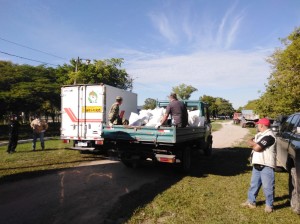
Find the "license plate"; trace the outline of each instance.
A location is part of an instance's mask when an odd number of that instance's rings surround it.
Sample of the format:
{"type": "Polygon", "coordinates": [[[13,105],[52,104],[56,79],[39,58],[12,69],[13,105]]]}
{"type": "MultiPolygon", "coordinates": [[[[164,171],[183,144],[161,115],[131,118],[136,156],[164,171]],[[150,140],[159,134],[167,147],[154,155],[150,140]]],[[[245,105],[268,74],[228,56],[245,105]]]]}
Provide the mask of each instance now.
{"type": "Polygon", "coordinates": [[[87,146],[87,142],[78,142],[78,146],[85,147],[87,146]]]}

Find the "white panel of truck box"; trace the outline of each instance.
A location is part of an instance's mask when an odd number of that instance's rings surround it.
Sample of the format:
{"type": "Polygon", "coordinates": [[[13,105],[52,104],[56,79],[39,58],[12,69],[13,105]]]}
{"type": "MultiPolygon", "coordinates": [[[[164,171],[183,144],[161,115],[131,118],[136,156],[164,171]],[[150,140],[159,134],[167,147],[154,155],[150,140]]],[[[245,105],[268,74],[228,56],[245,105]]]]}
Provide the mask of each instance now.
{"type": "Polygon", "coordinates": [[[87,140],[94,140],[101,139],[101,135],[103,123],[107,123],[109,110],[111,106],[115,101],[117,96],[123,97],[123,103],[120,107],[120,112],[124,110],[124,118],[129,119],[131,112],[137,112],[137,94],[106,85],[77,85],[75,86],[66,86],[61,88],[61,109],[62,113],[61,136],[62,139],[87,140]]]}

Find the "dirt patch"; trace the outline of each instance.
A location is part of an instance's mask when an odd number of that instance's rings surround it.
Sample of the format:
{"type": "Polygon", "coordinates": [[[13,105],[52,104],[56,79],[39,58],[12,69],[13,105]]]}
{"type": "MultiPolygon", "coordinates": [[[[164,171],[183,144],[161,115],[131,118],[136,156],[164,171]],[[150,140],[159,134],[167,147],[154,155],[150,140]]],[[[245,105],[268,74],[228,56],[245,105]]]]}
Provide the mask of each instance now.
{"type": "Polygon", "coordinates": [[[219,131],[213,132],[213,147],[214,149],[223,148],[227,148],[232,147],[236,145],[243,140],[244,137],[249,133],[248,129],[244,128],[243,128],[239,125],[234,125],[232,121],[227,121],[229,122],[222,122],[222,127],[219,131]]]}

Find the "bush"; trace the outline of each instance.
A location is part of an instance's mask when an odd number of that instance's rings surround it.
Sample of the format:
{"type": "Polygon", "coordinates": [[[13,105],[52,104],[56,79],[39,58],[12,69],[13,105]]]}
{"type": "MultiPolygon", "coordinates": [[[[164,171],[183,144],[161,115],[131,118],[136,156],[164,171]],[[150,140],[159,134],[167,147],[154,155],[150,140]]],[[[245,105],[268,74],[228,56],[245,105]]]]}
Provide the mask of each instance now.
{"type": "MultiPolygon", "coordinates": [[[[61,123],[48,123],[49,127],[47,131],[45,133],[45,137],[59,136],[60,134],[60,129],[61,123]]],[[[19,130],[19,139],[25,139],[32,138],[32,131],[29,124],[21,124],[19,130]]],[[[0,125],[0,140],[7,140],[8,138],[8,125],[0,125]]]]}

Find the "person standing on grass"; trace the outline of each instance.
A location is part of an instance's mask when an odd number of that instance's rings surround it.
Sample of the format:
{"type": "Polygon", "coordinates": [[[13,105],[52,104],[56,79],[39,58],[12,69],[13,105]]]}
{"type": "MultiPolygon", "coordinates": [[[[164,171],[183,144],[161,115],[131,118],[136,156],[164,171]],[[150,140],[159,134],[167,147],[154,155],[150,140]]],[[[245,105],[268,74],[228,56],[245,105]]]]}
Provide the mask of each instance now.
{"type": "Polygon", "coordinates": [[[42,150],[44,150],[45,149],[44,136],[45,131],[48,129],[48,125],[45,121],[40,119],[39,116],[35,116],[35,118],[31,123],[30,125],[33,130],[33,138],[32,149],[34,152],[36,148],[36,144],[37,138],[39,138],[41,143],[42,150]]]}
{"type": "Polygon", "coordinates": [[[249,146],[252,148],[252,154],[251,162],[253,166],[252,173],[250,188],[249,188],[247,201],[241,204],[241,206],[251,208],[256,208],[256,198],[262,185],[266,201],[265,212],[269,213],[273,212],[274,193],[275,185],[275,174],[274,170],[276,166],[276,153],[275,146],[276,138],[271,130],[269,129],[270,125],[270,121],[266,118],[262,118],[256,123],[259,133],[255,135],[255,138],[248,141],[249,146]]]}
{"type": "Polygon", "coordinates": [[[19,124],[17,115],[13,115],[10,117],[9,128],[9,140],[7,152],[8,153],[10,154],[15,152],[18,142],[18,136],[19,124]]]}

